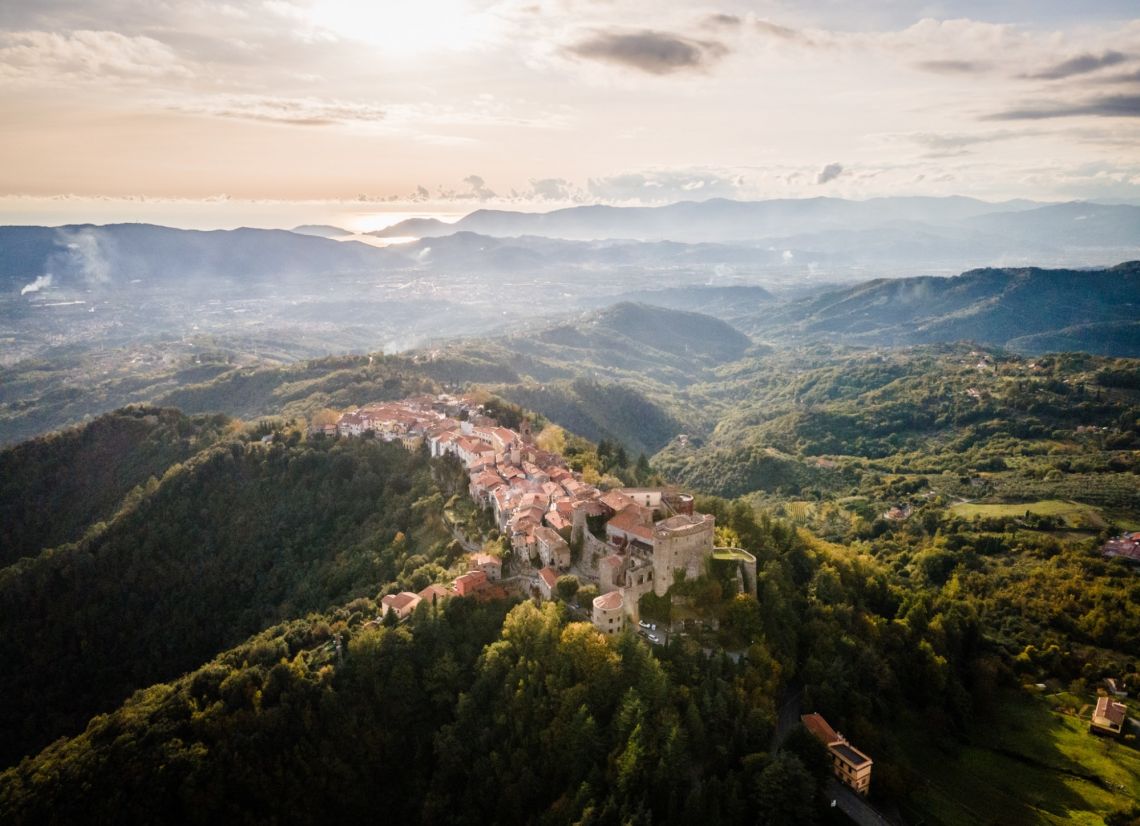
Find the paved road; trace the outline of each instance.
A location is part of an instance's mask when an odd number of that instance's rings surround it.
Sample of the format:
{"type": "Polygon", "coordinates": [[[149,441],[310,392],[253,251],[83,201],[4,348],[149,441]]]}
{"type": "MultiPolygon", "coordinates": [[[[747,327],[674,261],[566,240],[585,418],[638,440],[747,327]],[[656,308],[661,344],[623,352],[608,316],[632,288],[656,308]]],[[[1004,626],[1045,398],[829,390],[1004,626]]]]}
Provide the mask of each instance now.
{"type": "Polygon", "coordinates": [[[835,801],[836,806],[853,821],[860,826],[895,826],[877,811],[862,797],[832,777],[828,782],[827,793],[831,800],[835,801]]]}
{"type": "Polygon", "coordinates": [[[796,687],[791,690],[790,694],[778,710],[776,729],[772,738],[771,753],[774,754],[780,749],[793,728],[800,722],[802,689],[796,687]]]}

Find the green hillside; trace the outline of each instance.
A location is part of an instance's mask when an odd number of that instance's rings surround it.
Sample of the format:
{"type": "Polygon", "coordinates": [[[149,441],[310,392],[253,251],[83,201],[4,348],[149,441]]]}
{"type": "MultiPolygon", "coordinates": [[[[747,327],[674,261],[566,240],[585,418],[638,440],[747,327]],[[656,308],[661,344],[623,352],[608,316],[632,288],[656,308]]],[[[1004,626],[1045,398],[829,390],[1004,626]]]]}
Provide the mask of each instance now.
{"type": "Polygon", "coordinates": [[[24,556],[31,556],[48,547],[79,539],[91,524],[110,518],[127,492],[154,476],[161,476],[171,465],[185,460],[221,437],[229,424],[227,417],[187,417],[176,410],[142,406],[112,412],[81,428],[73,428],[0,451],[0,567],[24,556]]]}
{"type": "Polygon", "coordinates": [[[296,443],[296,434],[286,444],[239,440],[223,441],[131,491],[116,515],[93,527],[83,539],[0,570],[0,661],[22,664],[0,673],[2,759],[8,760],[39,748],[59,735],[78,732],[91,715],[113,707],[134,690],[190,669],[225,647],[274,622],[322,608],[353,595],[373,594],[404,572],[405,561],[414,556],[423,567],[442,554],[450,539],[438,518],[441,506],[426,458],[391,445],[364,440],[296,443]]]}

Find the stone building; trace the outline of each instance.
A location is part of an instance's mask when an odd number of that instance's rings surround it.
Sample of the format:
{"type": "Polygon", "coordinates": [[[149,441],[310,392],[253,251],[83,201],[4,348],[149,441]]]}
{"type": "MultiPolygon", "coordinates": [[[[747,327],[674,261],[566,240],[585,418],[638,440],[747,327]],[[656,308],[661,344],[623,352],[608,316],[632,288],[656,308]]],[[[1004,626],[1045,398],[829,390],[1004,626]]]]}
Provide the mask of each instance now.
{"type": "Polygon", "coordinates": [[[653,573],[654,589],[658,596],[664,596],[673,583],[676,571],[684,570],[687,578],[697,578],[703,573],[706,560],[713,554],[715,517],[710,514],[680,514],[656,523],[653,532],[653,573]]]}

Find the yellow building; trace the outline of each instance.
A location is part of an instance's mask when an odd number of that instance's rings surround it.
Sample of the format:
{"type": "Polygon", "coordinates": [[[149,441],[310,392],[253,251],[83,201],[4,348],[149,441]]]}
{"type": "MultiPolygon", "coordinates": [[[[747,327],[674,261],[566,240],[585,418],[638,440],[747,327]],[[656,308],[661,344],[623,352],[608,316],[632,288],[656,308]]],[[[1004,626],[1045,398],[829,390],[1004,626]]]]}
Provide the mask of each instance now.
{"type": "Polygon", "coordinates": [[[840,734],[833,729],[821,715],[814,713],[801,716],[801,720],[807,729],[827,747],[832,760],[833,772],[838,779],[861,795],[867,795],[869,791],[873,762],[870,757],[853,746],[840,734]]]}

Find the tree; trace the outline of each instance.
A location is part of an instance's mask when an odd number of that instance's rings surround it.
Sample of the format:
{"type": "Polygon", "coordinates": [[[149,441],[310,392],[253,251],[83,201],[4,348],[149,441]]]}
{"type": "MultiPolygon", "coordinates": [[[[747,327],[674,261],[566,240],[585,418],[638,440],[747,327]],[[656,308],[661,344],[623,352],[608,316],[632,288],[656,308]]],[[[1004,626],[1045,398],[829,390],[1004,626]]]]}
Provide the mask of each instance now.
{"type": "Polygon", "coordinates": [[[778,754],[760,773],[755,780],[753,792],[758,822],[777,824],[814,824],[818,820],[816,807],[817,783],[798,756],[785,751],[778,754]]]}
{"type": "Polygon", "coordinates": [[[553,453],[564,454],[566,446],[566,435],[564,430],[557,425],[552,424],[548,424],[537,436],[535,440],[536,444],[540,449],[553,453]]]}
{"type": "Polygon", "coordinates": [[[574,575],[569,574],[558,577],[556,585],[556,589],[559,597],[566,601],[570,601],[578,592],[580,587],[579,579],[574,575]]]}

